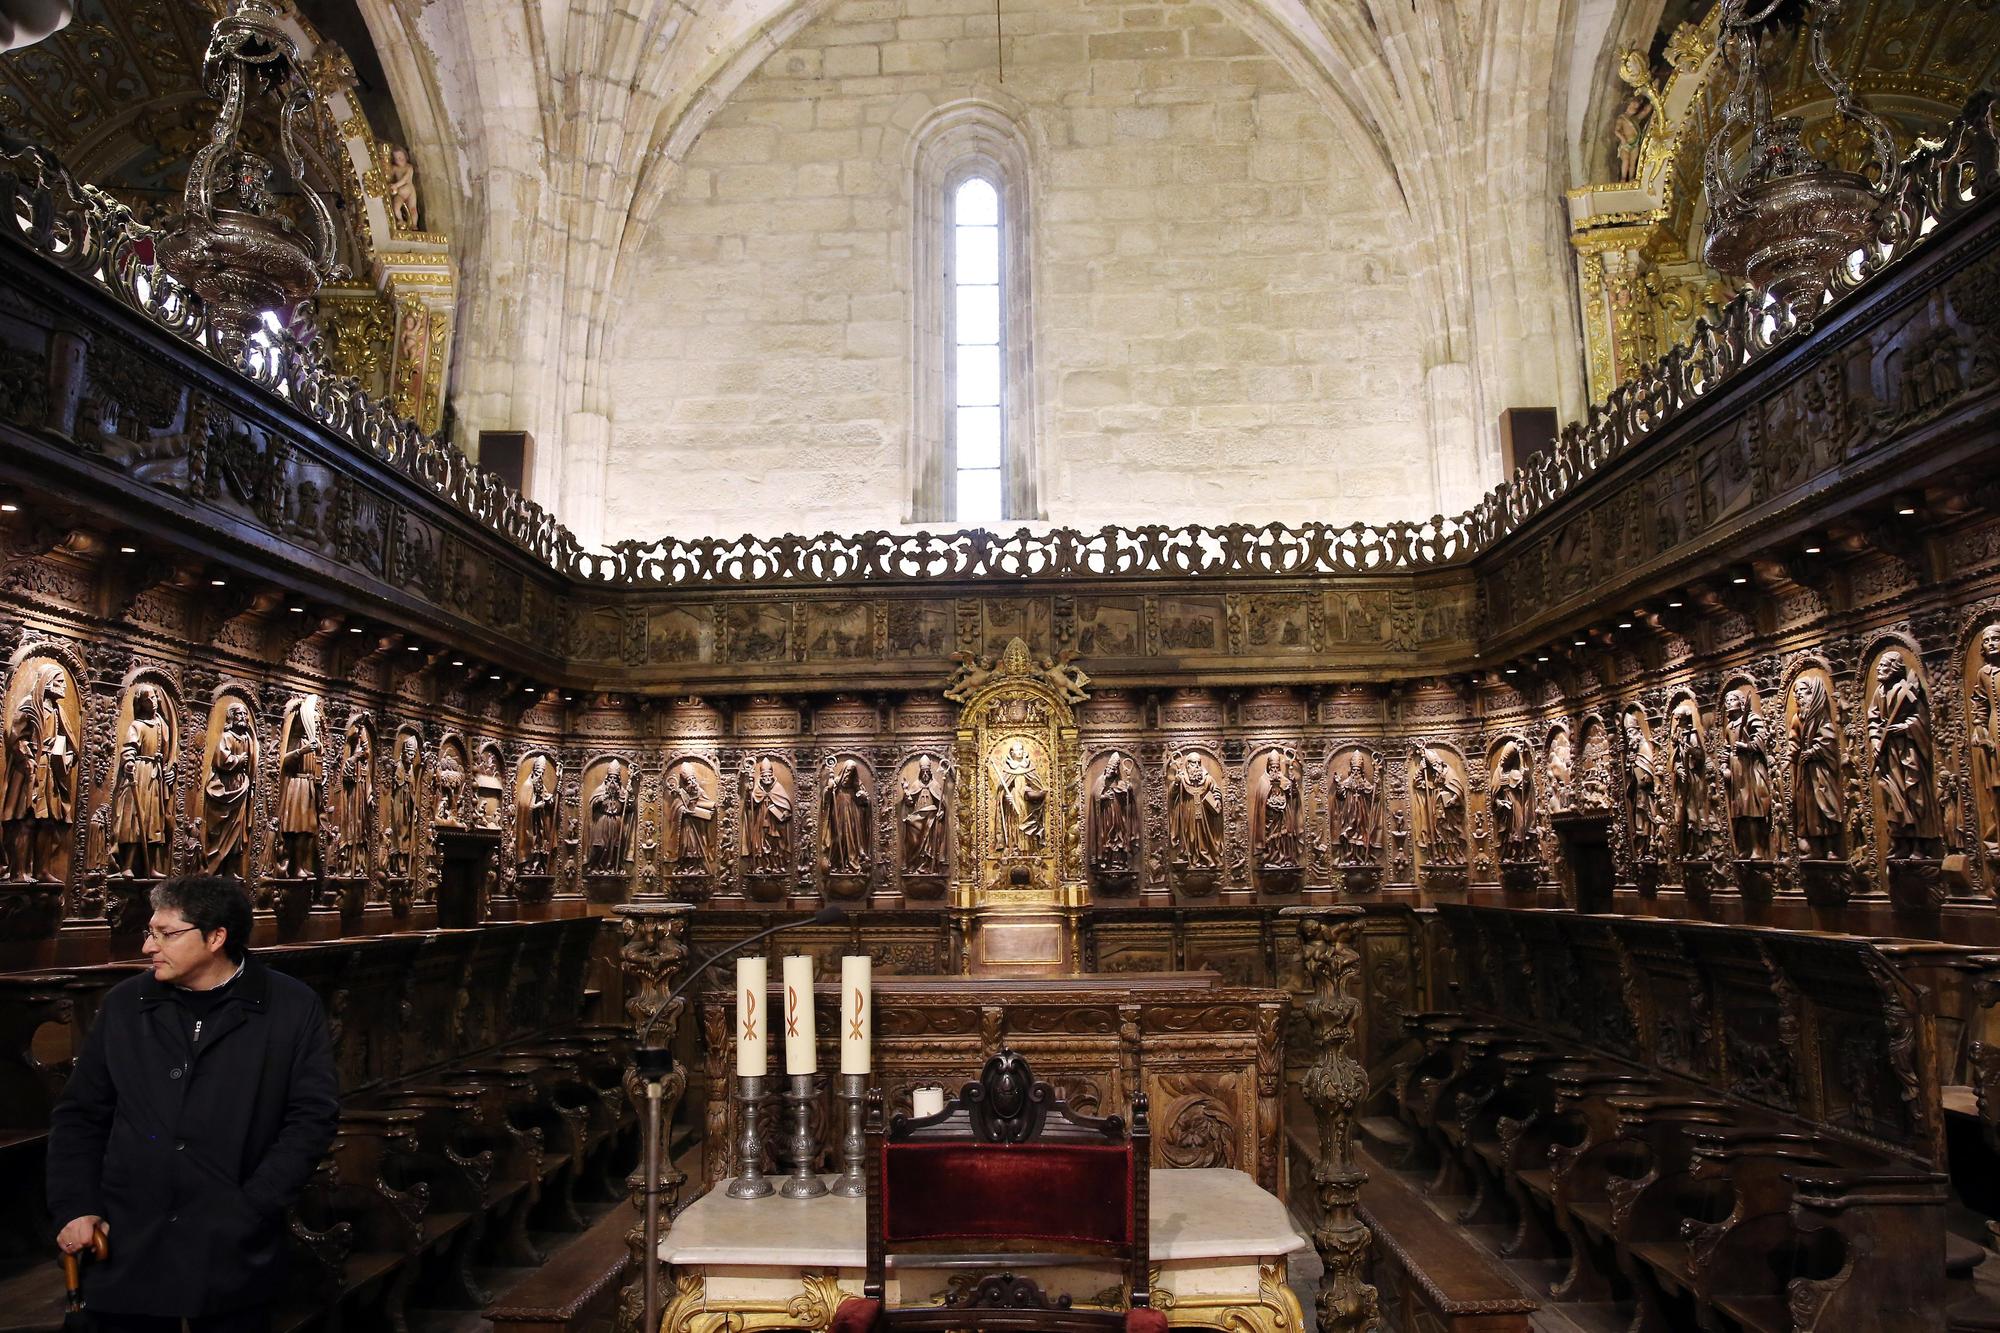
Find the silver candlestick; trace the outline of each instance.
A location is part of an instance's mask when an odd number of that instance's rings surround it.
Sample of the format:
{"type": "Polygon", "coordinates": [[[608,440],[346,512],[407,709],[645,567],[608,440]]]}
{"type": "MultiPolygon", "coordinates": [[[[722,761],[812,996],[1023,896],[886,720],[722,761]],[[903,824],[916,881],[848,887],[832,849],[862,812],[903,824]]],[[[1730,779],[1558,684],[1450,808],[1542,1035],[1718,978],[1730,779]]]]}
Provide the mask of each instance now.
{"type": "Polygon", "coordinates": [[[726,1196],[737,1199],[753,1199],[773,1194],[773,1187],[762,1171],[762,1144],[759,1126],[759,1110],[763,1095],[764,1078],[760,1076],[738,1076],[736,1091],[739,1127],[738,1146],[738,1176],[727,1185],[726,1196]]]}
{"type": "Polygon", "coordinates": [[[810,1199],[827,1194],[827,1187],[814,1168],[817,1153],[811,1127],[811,1107],[814,1079],[812,1074],[790,1074],[785,1095],[793,1120],[791,1144],[792,1172],[779,1188],[780,1196],[790,1199],[810,1199]]]}
{"type": "Polygon", "coordinates": [[[840,1078],[839,1102],[842,1115],[843,1131],[840,1148],[841,1175],[831,1187],[831,1193],[841,1197],[857,1198],[866,1196],[865,1159],[864,1106],[868,1076],[864,1074],[843,1074],[840,1078]]]}

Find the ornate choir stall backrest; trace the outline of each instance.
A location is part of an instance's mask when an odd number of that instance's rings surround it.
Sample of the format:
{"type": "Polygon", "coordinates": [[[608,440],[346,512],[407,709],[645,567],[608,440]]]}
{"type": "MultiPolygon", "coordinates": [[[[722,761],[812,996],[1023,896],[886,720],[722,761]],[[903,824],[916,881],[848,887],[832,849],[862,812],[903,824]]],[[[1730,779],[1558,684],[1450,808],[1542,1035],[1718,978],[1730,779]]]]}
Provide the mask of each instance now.
{"type": "Polygon", "coordinates": [[[1869,750],[1868,769],[1874,800],[1877,857],[1885,866],[1892,896],[1902,906],[1928,910],[1941,904],[1946,890],[1940,876],[1944,823],[1939,801],[1934,725],[1928,679],[1915,648],[1896,640],[1876,649],[1864,682],[1869,750]]]}
{"type": "Polygon", "coordinates": [[[1079,813],[1081,762],[1073,704],[1085,698],[1086,678],[1071,658],[1032,660],[1022,639],[1011,640],[997,665],[986,659],[966,660],[945,696],[961,705],[956,741],[958,851],[954,900],[974,911],[967,938],[967,965],[1025,974],[1074,971],[1078,951],[1066,910],[1082,906],[1085,896],[1079,813]]]}
{"type": "Polygon", "coordinates": [[[1409,760],[1411,816],[1420,882],[1433,891],[1449,891],[1465,886],[1469,853],[1470,818],[1465,760],[1455,747],[1438,741],[1415,745],[1409,760]]]}
{"type": "Polygon", "coordinates": [[[1260,885],[1268,891],[1295,888],[1305,857],[1304,815],[1305,795],[1304,769],[1296,746],[1282,743],[1253,752],[1249,762],[1249,814],[1252,860],[1260,885]]]}
{"type": "Polygon", "coordinates": [[[1121,750],[1108,750],[1093,757],[1086,771],[1086,857],[1092,883],[1099,893],[1122,894],[1135,887],[1142,859],[1143,807],[1140,770],[1132,756],[1121,750]]]}
{"type": "Polygon", "coordinates": [[[612,755],[595,758],[583,770],[581,789],[584,806],[584,869],[589,875],[625,875],[635,857],[638,795],[634,766],[625,757],[612,755]]]}
{"type": "Polygon", "coordinates": [[[82,723],[74,673],[61,659],[32,649],[15,663],[4,701],[5,768],[0,783],[0,844],[4,844],[8,880],[58,883],[67,878],[80,778],[82,723]]]}
{"type": "Polygon", "coordinates": [[[669,764],[662,786],[660,862],[664,873],[675,887],[673,897],[697,901],[707,897],[717,865],[719,811],[717,774],[713,763],[700,757],[680,755],[669,764]]]}
{"type": "Polygon", "coordinates": [[[474,827],[483,830],[501,829],[506,786],[502,777],[502,755],[499,745],[489,741],[478,744],[475,771],[472,781],[474,827]]]}
{"type": "Polygon", "coordinates": [[[922,751],[905,759],[899,769],[896,818],[899,868],[905,898],[927,900],[943,897],[952,869],[952,790],[955,785],[955,767],[948,757],[922,751]]]}
{"type": "Polygon", "coordinates": [[[743,757],[738,770],[738,797],[740,804],[740,851],[743,861],[745,895],[757,901],[779,901],[789,892],[793,867],[793,829],[796,822],[797,781],[795,769],[786,758],[771,753],[743,757]]]}
{"type": "Polygon", "coordinates": [[[1963,672],[1966,695],[1967,738],[1970,750],[1969,770],[1972,782],[1972,799],[1977,836],[1987,863],[1989,885],[2000,868],[2000,620],[1987,620],[1972,637],[1963,672]]]}
{"type": "Polygon", "coordinates": [[[538,877],[551,875],[556,843],[560,768],[552,756],[537,752],[524,757],[518,765],[514,787],[515,822],[514,863],[517,876],[538,877]]]}
{"type": "Polygon", "coordinates": [[[1493,825],[1503,863],[1522,864],[1535,861],[1538,854],[1536,823],[1539,811],[1533,767],[1526,744],[1517,737],[1507,736],[1496,741],[1490,749],[1488,759],[1489,805],[1493,825]]]}
{"type": "Polygon", "coordinates": [[[1167,833],[1167,860],[1177,886],[1183,893],[1198,895],[1212,892],[1227,855],[1226,778],[1220,759],[1204,746],[1190,745],[1169,749],[1163,774],[1167,833]]]}
{"type": "Polygon", "coordinates": [[[854,899],[867,896],[873,865],[875,783],[871,768],[863,758],[848,754],[826,755],[821,781],[817,857],[827,897],[854,899]]]}
{"type": "Polygon", "coordinates": [[[1381,780],[1383,768],[1380,756],[1368,747],[1356,744],[1337,749],[1328,761],[1326,786],[1331,855],[1346,888],[1361,893],[1372,889],[1379,883],[1385,839],[1381,780]]]}
{"type": "Polygon", "coordinates": [[[272,859],[272,875],[278,878],[310,878],[320,871],[317,843],[320,826],[320,801],[326,764],[322,753],[325,737],[321,702],[318,695],[306,694],[288,701],[280,734],[277,812],[277,840],[272,859]]]}
{"type": "Polygon", "coordinates": [[[456,828],[463,826],[463,801],[469,768],[469,761],[465,741],[457,735],[446,735],[437,747],[430,803],[432,807],[431,822],[433,827],[456,828]]]}
{"type": "Polygon", "coordinates": [[[364,715],[350,716],[343,733],[333,778],[334,829],[332,843],[332,874],[342,878],[357,878],[369,875],[369,816],[375,800],[376,774],[376,736],[373,721],[364,715]]]}

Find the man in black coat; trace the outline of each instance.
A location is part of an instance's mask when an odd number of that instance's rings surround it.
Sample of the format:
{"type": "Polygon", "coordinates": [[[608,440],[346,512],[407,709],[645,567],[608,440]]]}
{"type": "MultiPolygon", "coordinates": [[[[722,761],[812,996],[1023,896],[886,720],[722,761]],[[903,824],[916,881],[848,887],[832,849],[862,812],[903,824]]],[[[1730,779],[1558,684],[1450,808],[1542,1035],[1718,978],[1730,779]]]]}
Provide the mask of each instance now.
{"type": "Polygon", "coordinates": [[[104,1229],[111,1257],[88,1272],[85,1301],[107,1333],[178,1333],[185,1318],[192,1333],[259,1333],[269,1327],[268,1305],[284,1279],[286,1213],[332,1140],[338,1118],[338,1085],[323,1008],[308,986],[269,969],[246,951],[253,915],[240,881],[201,877],[165,881],[152,891],[153,912],[144,948],[151,970],[110,990],[52,1117],[46,1160],[51,1214],[65,1221],[57,1241],[67,1253],[88,1247],[93,1230],[104,1229]]]}

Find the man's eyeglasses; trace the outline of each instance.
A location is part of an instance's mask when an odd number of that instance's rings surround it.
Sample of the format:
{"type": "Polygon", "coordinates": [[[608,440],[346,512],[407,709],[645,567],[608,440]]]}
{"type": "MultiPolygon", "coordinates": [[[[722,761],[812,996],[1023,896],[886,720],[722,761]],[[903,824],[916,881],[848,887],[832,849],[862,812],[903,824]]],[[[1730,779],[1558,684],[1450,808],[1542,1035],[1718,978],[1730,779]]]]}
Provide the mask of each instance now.
{"type": "Polygon", "coordinates": [[[190,926],[168,931],[162,931],[157,928],[148,928],[146,933],[156,945],[163,946],[174,937],[200,929],[196,926],[190,926]]]}

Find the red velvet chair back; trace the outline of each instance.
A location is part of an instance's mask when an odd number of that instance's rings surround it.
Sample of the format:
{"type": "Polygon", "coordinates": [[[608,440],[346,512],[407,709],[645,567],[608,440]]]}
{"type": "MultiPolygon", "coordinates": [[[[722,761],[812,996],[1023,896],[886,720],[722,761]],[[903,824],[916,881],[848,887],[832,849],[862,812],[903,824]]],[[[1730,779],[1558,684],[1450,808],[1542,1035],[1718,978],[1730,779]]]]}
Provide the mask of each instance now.
{"type": "Polygon", "coordinates": [[[897,1115],[886,1124],[880,1091],[870,1092],[868,1114],[868,1299],[881,1302],[890,1255],[928,1256],[938,1261],[986,1260],[994,1274],[964,1287],[969,1294],[955,1307],[878,1308],[880,1325],[995,1328],[1122,1327],[1129,1321],[1123,1312],[1074,1310],[1038,1290],[1028,1266],[1068,1257],[1112,1258],[1124,1273],[1128,1305],[1135,1311],[1149,1310],[1147,1221],[1149,1144],[1146,1098],[1135,1098],[1130,1127],[1121,1116],[1080,1116],[1046,1083],[1037,1082],[1019,1054],[1003,1048],[937,1115],[919,1118],[897,1115]]]}

